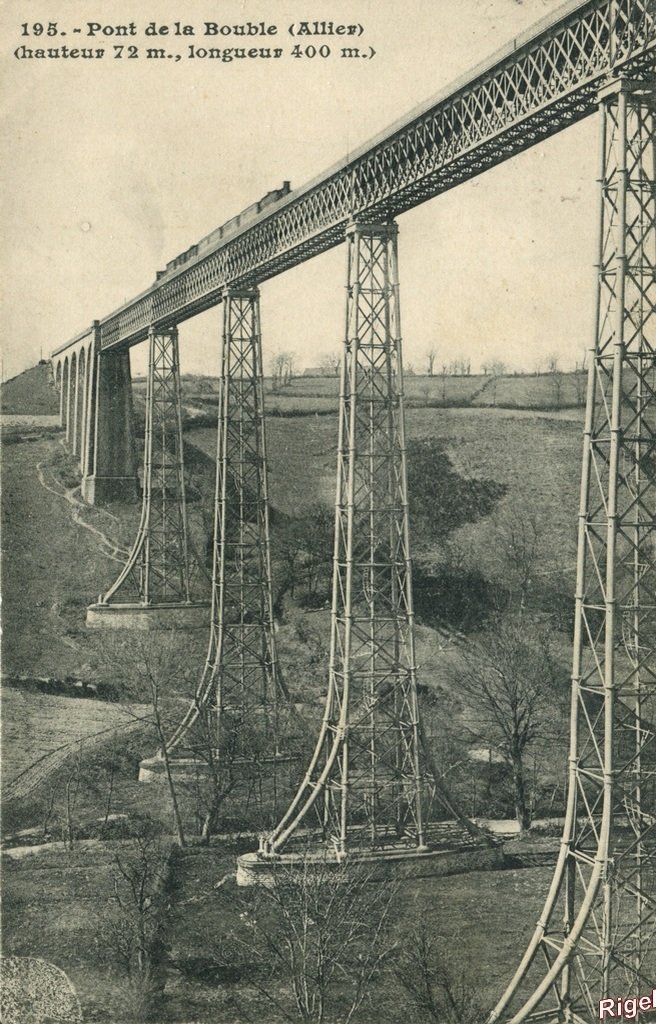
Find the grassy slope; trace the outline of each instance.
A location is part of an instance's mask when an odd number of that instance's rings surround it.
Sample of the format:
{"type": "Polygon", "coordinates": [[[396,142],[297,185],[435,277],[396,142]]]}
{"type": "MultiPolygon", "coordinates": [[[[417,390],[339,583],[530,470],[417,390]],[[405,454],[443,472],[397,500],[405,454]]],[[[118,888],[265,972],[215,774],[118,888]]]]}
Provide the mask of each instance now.
{"type": "Polygon", "coordinates": [[[2,384],[0,388],[0,411],[5,414],[55,415],[59,413],[60,399],[52,378],[52,368],[48,362],[31,368],[2,384]]]}
{"type": "MultiPolygon", "coordinates": [[[[71,520],[71,505],[64,498],[45,489],[39,478],[39,472],[44,473],[48,484],[56,487],[48,468],[53,459],[61,455],[59,440],[43,438],[33,443],[7,445],[3,451],[3,491],[2,495],[4,631],[3,646],[3,669],[6,674],[27,674],[45,676],[88,675],[88,656],[85,650],[84,621],[85,609],[117,574],[120,564],[103,553],[94,534],[71,520]]],[[[117,524],[106,511],[84,509],[84,519],[92,525],[111,534],[118,534],[117,524]]]]}
{"type": "MultiPolygon", "coordinates": [[[[77,742],[115,727],[121,729],[135,720],[129,708],[95,699],[74,698],[32,692],[7,686],[3,691],[2,739],[3,759],[3,786],[10,785],[32,765],[37,750],[52,763],[54,754],[67,742],[77,742]]],[[[131,710],[138,715],[147,713],[148,707],[136,707],[131,710]]]]}
{"type": "MultiPolygon", "coordinates": [[[[4,456],[4,670],[46,675],[86,675],[93,652],[93,639],[84,634],[84,606],[113,578],[118,565],[102,555],[92,534],[72,522],[67,502],[46,492],[38,481],[37,465],[57,452],[57,441],[47,440],[8,446],[4,456]]],[[[577,420],[481,409],[411,409],[408,416],[409,437],[436,437],[444,442],[457,470],[494,479],[509,485],[504,504],[511,510],[523,502],[542,509],[547,517],[549,545],[555,559],[566,562],[572,554],[581,427],[577,420]]],[[[70,971],[90,1010],[113,998],[100,952],[94,944],[96,905],[105,898],[108,869],[101,864],[94,880],[85,866],[50,864],[54,874],[41,862],[12,869],[5,879],[10,908],[5,920],[6,952],[46,956],[70,971]]],[[[468,949],[486,1001],[494,997],[522,949],[548,880],[549,871],[539,870],[464,876],[408,887],[408,925],[423,915],[453,949],[468,949]]],[[[271,419],[267,425],[273,507],[290,513],[319,499],[330,505],[334,492],[336,419],[333,415],[271,419]]],[[[179,956],[198,954],[199,935],[203,953],[220,941],[221,920],[212,890],[219,865],[201,867],[186,879],[183,894],[192,901],[177,911],[174,953],[179,956]],[[205,881],[210,894],[204,903],[196,886],[205,881]]],[[[170,981],[175,1019],[202,1018],[211,1004],[210,1020],[238,1020],[228,1003],[215,1015],[225,995],[194,984],[191,990],[175,971],[170,981]]],[[[216,433],[211,429],[193,431],[188,438],[213,457],[216,433]]],[[[460,530],[462,541],[485,547],[486,522],[460,530]]],[[[420,630],[420,660],[426,664],[434,648],[427,629],[420,630]]],[[[106,529],[119,528],[105,512],[87,510],[93,522],[106,529]]],[[[395,1007],[378,1008],[370,1020],[399,1019],[395,1007]]],[[[58,722],[68,726],[74,704],[68,701],[58,722]]]]}
{"type": "MultiPolygon", "coordinates": [[[[94,535],[71,520],[71,507],[62,497],[47,493],[39,482],[38,466],[61,453],[61,446],[53,439],[6,446],[4,457],[3,520],[4,623],[3,662],[5,674],[94,677],[99,654],[97,637],[84,629],[85,607],[114,577],[120,565],[103,554],[94,535]]],[[[545,518],[544,540],[548,551],[545,569],[573,562],[580,423],[550,416],[496,410],[414,409],[408,413],[408,437],[435,437],[444,443],[459,472],[490,477],[509,486],[498,511],[538,508],[545,518]]],[[[334,495],[335,417],[272,418],[268,424],[272,506],[290,514],[319,499],[330,505],[334,495]]],[[[440,679],[443,656],[434,631],[422,627],[417,638],[423,679],[440,679]]],[[[484,567],[487,558],[493,570],[494,552],[490,522],[485,520],[462,528],[457,535],[465,547],[475,548],[484,567]]],[[[121,509],[122,527],[106,511],[84,509],[84,520],[112,534],[123,532],[122,543],[129,543],[139,509],[121,509]]],[[[191,431],[189,438],[212,455],[216,439],[213,429],[191,431]]],[[[325,679],[324,661],[316,667],[317,680],[325,679]]],[[[295,655],[288,643],[282,645],[283,657],[295,655]]],[[[308,616],[308,624],[317,628],[321,617],[308,616]]],[[[107,665],[104,676],[112,681],[111,666],[107,665]]],[[[37,740],[37,757],[43,743],[37,740]]]]}
{"type": "MultiPolygon", "coordinates": [[[[443,442],[456,470],[465,476],[490,478],[509,487],[495,513],[495,517],[533,512],[539,516],[543,527],[543,541],[547,556],[546,569],[570,564],[574,557],[579,485],[582,420],[573,413],[572,418],[539,413],[493,409],[409,410],[407,418],[408,438],[435,438],[443,442]]],[[[491,521],[483,521],[461,528],[457,535],[464,545],[476,544],[485,557],[486,550],[491,554],[491,521]]]]}
{"type": "MultiPolygon", "coordinates": [[[[545,542],[555,559],[566,565],[573,559],[582,425],[578,414],[563,415],[494,409],[443,409],[411,408],[407,413],[407,435],[409,439],[434,438],[443,443],[457,471],[465,476],[486,477],[509,486],[500,509],[536,509],[545,521],[545,542]]],[[[266,423],[271,503],[285,513],[293,513],[317,501],[331,505],[334,500],[335,485],[337,416],[308,416],[304,417],[273,417],[266,423]]],[[[215,430],[205,428],[189,432],[188,441],[210,456],[215,448],[215,430]]],[[[490,524],[484,521],[459,531],[464,544],[469,545],[478,540],[485,546],[490,529],[490,524]]]]}
{"type": "MultiPolygon", "coordinates": [[[[8,863],[5,869],[5,954],[41,956],[66,969],[81,996],[86,1019],[114,1021],[120,994],[109,976],[106,952],[97,931],[110,892],[114,849],[110,843],[91,852],[62,850],[8,863]],[[47,878],[49,898],[43,902],[43,881],[47,878]]],[[[234,938],[249,939],[234,882],[217,890],[216,883],[234,868],[234,852],[191,850],[176,867],[176,884],[165,938],[169,951],[165,1004],[156,1019],[164,1021],[211,1021],[215,1024],[241,1024],[258,1019],[262,1004],[245,979],[237,980],[219,966],[244,959],[234,938]],[[203,982],[198,976],[198,967],[207,968],[203,982]]],[[[396,932],[400,944],[407,933],[424,921],[431,936],[457,959],[483,1004],[491,1004],[497,998],[526,944],[546,892],[550,874],[548,867],[480,873],[402,883],[396,932]]],[[[390,978],[381,977],[370,1004],[366,1004],[357,1019],[363,1024],[397,1024],[399,991],[390,978]]],[[[267,1019],[276,1024],[280,1021],[272,1007],[267,1007],[267,1019]]]]}

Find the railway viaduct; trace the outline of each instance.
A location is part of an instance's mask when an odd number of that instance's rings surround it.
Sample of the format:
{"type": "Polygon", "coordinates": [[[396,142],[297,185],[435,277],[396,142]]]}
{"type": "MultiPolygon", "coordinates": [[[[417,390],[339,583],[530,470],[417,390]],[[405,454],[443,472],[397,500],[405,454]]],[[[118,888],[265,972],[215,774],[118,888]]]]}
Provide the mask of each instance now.
{"type": "Polygon", "coordinates": [[[598,0],[592,3],[569,3],[469,73],[341,162],[250,220],[231,235],[156,280],[150,288],[54,350],[51,356],[56,379],[62,386],[62,424],[82,467],[84,497],[93,504],[136,493],[134,439],[130,424],[128,348],[145,340],[150,329],[169,328],[221,302],[225,286],[253,286],[344,241],[345,226],[355,218],[373,223],[390,219],[477,175],[590,114],[598,107],[598,92],[609,76],[642,76],[653,67],[653,10],[649,0],[619,3],[614,0],[598,0]]]}
{"type": "MultiPolygon", "coordinates": [[[[591,344],[581,480],[566,817],[555,874],[532,939],[489,1021],[591,1024],[620,992],[650,993],[656,974],[656,381],[656,3],[652,0],[577,0],[566,5],[323,175],[208,237],[175,260],[146,291],[52,353],[53,370],[61,389],[62,425],[81,466],[83,494],[93,504],[137,496],[128,349],[149,339],[149,363],[141,525],[127,565],[91,615],[110,623],[120,607],[161,614],[190,604],[180,406],[177,325],[219,303],[223,317],[210,642],[194,701],[168,745],[182,755],[193,751],[193,731],[210,711],[219,761],[227,724],[259,716],[271,726],[272,772],[277,762],[276,715],[288,695],[277,664],[272,610],[258,286],[269,278],[342,242],[347,251],[347,318],[341,374],[330,657],[326,706],[314,753],[289,807],[255,852],[239,859],[241,881],[269,881],[281,864],[298,864],[298,839],[316,819],[321,823],[315,853],[337,865],[346,858],[404,871],[450,855],[431,830],[430,806],[449,802],[436,783],[418,715],[406,481],[396,217],[594,113],[600,122],[599,231],[595,334],[591,344]]],[[[157,774],[157,757],[146,771],[157,774]]]]}

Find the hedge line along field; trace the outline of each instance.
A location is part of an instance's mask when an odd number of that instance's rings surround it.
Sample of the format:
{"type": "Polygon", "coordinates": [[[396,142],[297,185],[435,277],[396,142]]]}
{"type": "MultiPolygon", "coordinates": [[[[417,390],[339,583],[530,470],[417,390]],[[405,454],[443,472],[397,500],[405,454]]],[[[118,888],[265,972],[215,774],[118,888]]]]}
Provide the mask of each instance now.
{"type": "MultiPolygon", "coordinates": [[[[521,410],[457,408],[451,409],[410,408],[405,416],[408,440],[433,439],[443,447],[460,475],[488,478],[508,487],[498,509],[498,515],[521,515],[536,509],[543,525],[544,545],[551,562],[567,565],[574,559],[582,429],[582,412],[543,413],[521,410]]],[[[272,507],[290,515],[319,501],[331,507],[335,494],[337,416],[307,416],[303,417],[272,417],[266,422],[270,496],[272,507]]],[[[187,433],[187,442],[213,457],[217,443],[214,429],[204,428],[187,433]]],[[[458,531],[458,538],[469,547],[477,538],[484,547],[491,527],[486,519],[458,531]]]]}
{"type": "MultiPolygon", "coordinates": [[[[569,373],[481,375],[453,375],[436,372],[433,376],[406,374],[403,382],[407,407],[492,407],[554,411],[583,407],[587,378],[583,371],[569,373]]],[[[340,376],[310,376],[300,375],[280,386],[268,377],[264,383],[265,408],[270,415],[291,416],[314,413],[325,414],[338,409],[340,376]]],[[[209,416],[218,404],[219,382],[217,378],[190,376],[182,378],[182,395],[190,423],[204,413],[209,416]]],[[[139,379],[133,383],[136,405],[139,410],[145,401],[145,380],[139,379]]]]}

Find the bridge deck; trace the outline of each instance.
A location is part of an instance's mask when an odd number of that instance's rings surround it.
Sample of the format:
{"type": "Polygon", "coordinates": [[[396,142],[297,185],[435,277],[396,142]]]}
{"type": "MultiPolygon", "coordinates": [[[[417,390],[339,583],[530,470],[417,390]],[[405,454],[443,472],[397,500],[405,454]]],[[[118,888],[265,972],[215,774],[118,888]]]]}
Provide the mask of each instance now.
{"type": "MultiPolygon", "coordinates": [[[[257,284],[342,242],[346,223],[355,216],[372,220],[391,218],[487,170],[594,112],[599,85],[611,74],[647,77],[656,71],[656,5],[653,0],[590,0],[566,4],[485,62],[329,170],[259,214],[233,234],[158,279],[151,287],[99,322],[102,349],[131,345],[144,340],[151,324],[158,328],[179,323],[220,302],[225,284],[257,284]]],[[[74,339],[54,351],[55,356],[74,343],[74,339]]]]}

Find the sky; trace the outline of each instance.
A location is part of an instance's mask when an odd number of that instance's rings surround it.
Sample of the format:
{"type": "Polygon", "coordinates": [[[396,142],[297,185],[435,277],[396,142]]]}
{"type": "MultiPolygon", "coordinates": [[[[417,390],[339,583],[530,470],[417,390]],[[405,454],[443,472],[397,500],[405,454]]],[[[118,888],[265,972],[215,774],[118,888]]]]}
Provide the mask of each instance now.
{"type": "MultiPolygon", "coordinates": [[[[4,0],[1,18],[3,229],[3,380],[13,376],[148,286],[167,261],[285,180],[299,187],[560,6],[548,0],[324,0],[191,0],[186,1],[62,0],[57,4],[4,0]],[[242,24],[249,22],[278,26],[278,38],[256,39],[254,45],[281,45],[286,53],[279,61],[225,62],[187,57],[188,47],[241,45],[242,39],[203,36],[203,23],[242,24]],[[331,57],[292,57],[288,24],[311,19],[363,25],[362,43],[375,47],[375,58],[353,62],[337,56],[344,38],[303,39],[303,43],[330,44],[331,57]],[[16,60],[15,49],[62,45],[106,48],[101,60],[16,60]],[[172,28],[177,20],[194,26],[193,38],[145,38],[144,29],[152,21],[172,28]],[[90,39],[87,24],[92,21],[109,29],[134,22],[138,35],[128,38],[99,31],[90,39]],[[157,44],[184,55],[181,60],[146,60],[146,46],[157,44]],[[54,20],[67,37],[34,37],[31,25],[54,20]],[[138,58],[126,59],[127,46],[138,46],[138,58]],[[28,36],[20,35],[29,9],[28,36]],[[119,59],[113,46],[126,46],[119,59]]],[[[593,117],[399,218],[399,264],[405,364],[425,373],[427,350],[436,347],[438,365],[466,357],[473,367],[499,358],[514,369],[536,370],[555,355],[565,370],[579,361],[592,332],[595,248],[597,124],[593,117]]],[[[292,351],[299,371],[340,348],[344,320],[345,248],[341,246],[262,285],[262,326],[265,368],[277,351],[292,351]]],[[[221,310],[216,308],[180,325],[182,373],[218,373],[221,310]]],[[[133,350],[133,373],[144,372],[144,345],[133,350]]]]}

